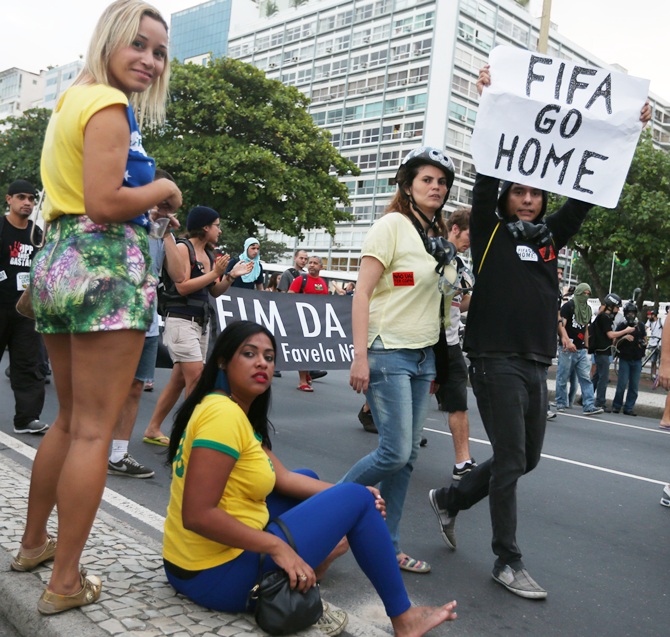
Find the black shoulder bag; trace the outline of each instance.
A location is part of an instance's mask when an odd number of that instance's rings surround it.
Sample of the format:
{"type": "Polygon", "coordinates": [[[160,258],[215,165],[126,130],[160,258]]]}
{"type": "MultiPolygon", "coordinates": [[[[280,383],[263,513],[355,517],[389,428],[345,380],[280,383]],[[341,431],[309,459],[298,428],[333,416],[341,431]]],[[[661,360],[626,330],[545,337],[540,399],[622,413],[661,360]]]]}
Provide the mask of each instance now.
{"type": "MultiPolygon", "coordinates": [[[[259,571],[257,583],[252,589],[249,595],[248,606],[255,600],[255,620],[260,628],[271,635],[288,635],[303,630],[317,622],[323,614],[323,608],[318,584],[304,593],[290,587],[289,575],[283,569],[262,573],[262,565],[266,554],[261,554],[259,560],[259,571]]],[[[292,549],[297,552],[293,538],[288,528],[278,517],[272,521],[281,529],[292,549]]]]}

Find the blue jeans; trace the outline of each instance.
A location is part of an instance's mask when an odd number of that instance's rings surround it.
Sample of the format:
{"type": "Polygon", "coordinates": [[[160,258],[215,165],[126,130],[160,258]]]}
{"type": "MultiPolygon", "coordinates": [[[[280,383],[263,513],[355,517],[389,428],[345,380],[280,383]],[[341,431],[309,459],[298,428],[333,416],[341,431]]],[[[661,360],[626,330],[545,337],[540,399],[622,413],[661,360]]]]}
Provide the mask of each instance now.
{"type": "Polygon", "coordinates": [[[547,367],[539,363],[518,358],[474,358],[469,366],[470,378],[483,424],[492,446],[493,456],[475,467],[458,482],[439,490],[437,496],[438,504],[452,515],[469,508],[488,495],[493,536],[492,549],[497,556],[496,565],[510,564],[515,569],[522,566],[522,555],[516,541],[517,517],[516,490],[518,479],[535,468],[539,462],[546,428],[547,394],[547,367]]]}
{"type": "Polygon", "coordinates": [[[624,412],[629,412],[633,410],[638,396],[638,390],[642,367],[642,360],[626,360],[619,358],[619,367],[618,378],[615,396],[612,405],[613,409],[621,409],[622,405],[624,412]],[[623,398],[627,387],[625,404],[623,398]]]}
{"type": "Polygon", "coordinates": [[[609,351],[606,353],[597,353],[594,355],[596,368],[593,378],[593,383],[595,394],[595,403],[597,407],[606,407],[606,391],[609,380],[610,356],[609,351]]]}
{"type": "Polygon", "coordinates": [[[590,375],[590,361],[586,349],[581,349],[574,352],[567,352],[562,350],[559,352],[556,382],[556,404],[557,408],[565,408],[572,403],[568,398],[567,385],[569,380],[574,372],[576,372],[582,394],[582,404],[584,413],[585,412],[594,410],[594,390],[590,375]]]}
{"type": "Polygon", "coordinates": [[[387,503],[387,523],[396,551],[400,553],[399,542],[399,525],[411,474],[418,454],[422,431],[430,400],[430,386],[435,377],[435,366],[432,348],[386,350],[378,337],[368,351],[370,377],[367,398],[373,418],[379,432],[377,448],[359,461],[346,473],[340,482],[355,482],[368,486],[380,485],[380,492],[387,503]]]}

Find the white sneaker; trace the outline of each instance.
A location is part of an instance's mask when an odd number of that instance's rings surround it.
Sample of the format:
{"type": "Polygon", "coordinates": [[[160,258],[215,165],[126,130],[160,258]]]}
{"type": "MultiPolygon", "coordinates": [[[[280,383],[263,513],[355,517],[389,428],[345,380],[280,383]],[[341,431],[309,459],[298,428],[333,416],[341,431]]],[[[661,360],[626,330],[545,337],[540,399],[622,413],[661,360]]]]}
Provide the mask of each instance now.
{"type": "Polygon", "coordinates": [[[670,507],[670,484],[669,484],[664,487],[663,492],[662,499],[661,497],[660,503],[661,505],[666,507],[670,507]]]}

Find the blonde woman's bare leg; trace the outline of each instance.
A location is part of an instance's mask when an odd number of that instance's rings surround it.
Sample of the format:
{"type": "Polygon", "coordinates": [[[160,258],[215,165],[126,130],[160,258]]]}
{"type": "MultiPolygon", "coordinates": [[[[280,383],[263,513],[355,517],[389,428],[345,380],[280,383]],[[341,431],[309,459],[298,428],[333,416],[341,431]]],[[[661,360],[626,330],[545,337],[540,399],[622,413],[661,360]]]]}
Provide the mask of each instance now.
{"type": "Polygon", "coordinates": [[[48,519],[56,503],[56,490],[62,467],[70,442],[70,423],[72,411],[72,386],[71,381],[70,334],[43,335],[51,363],[54,382],[58,398],[59,410],[56,419],[40,443],[32,468],[26,526],[22,541],[22,550],[28,551],[43,546],[46,541],[48,519]]]}
{"type": "Polygon", "coordinates": [[[62,595],[78,592],[81,588],[79,561],[100,503],[106,480],[108,447],[112,433],[130,388],[143,346],[144,333],[136,329],[71,335],[72,414],[70,428],[70,443],[62,463],[56,494],[59,527],[57,548],[53,572],[47,589],[62,595]]]}

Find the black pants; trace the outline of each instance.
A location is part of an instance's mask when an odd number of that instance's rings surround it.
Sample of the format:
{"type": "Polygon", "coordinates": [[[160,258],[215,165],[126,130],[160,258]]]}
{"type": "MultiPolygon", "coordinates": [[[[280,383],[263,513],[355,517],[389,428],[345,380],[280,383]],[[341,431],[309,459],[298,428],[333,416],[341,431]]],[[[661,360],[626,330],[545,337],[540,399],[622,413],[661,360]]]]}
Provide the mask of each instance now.
{"type": "Polygon", "coordinates": [[[40,353],[41,337],[35,330],[35,322],[19,314],[14,307],[0,307],[0,362],[6,347],[9,351],[10,363],[10,380],[15,399],[15,408],[14,425],[21,427],[40,417],[45,398],[45,378],[41,366],[42,359],[40,353]]]}
{"type": "Polygon", "coordinates": [[[477,401],[479,411],[493,450],[493,456],[475,468],[447,490],[443,489],[438,496],[438,503],[453,514],[471,507],[488,495],[493,534],[492,551],[498,556],[497,565],[508,564],[516,568],[522,565],[521,554],[516,542],[517,515],[516,488],[518,478],[535,468],[539,461],[546,427],[547,395],[546,381],[547,367],[542,364],[517,358],[479,358],[472,361],[469,369],[470,379],[477,401]]]}

